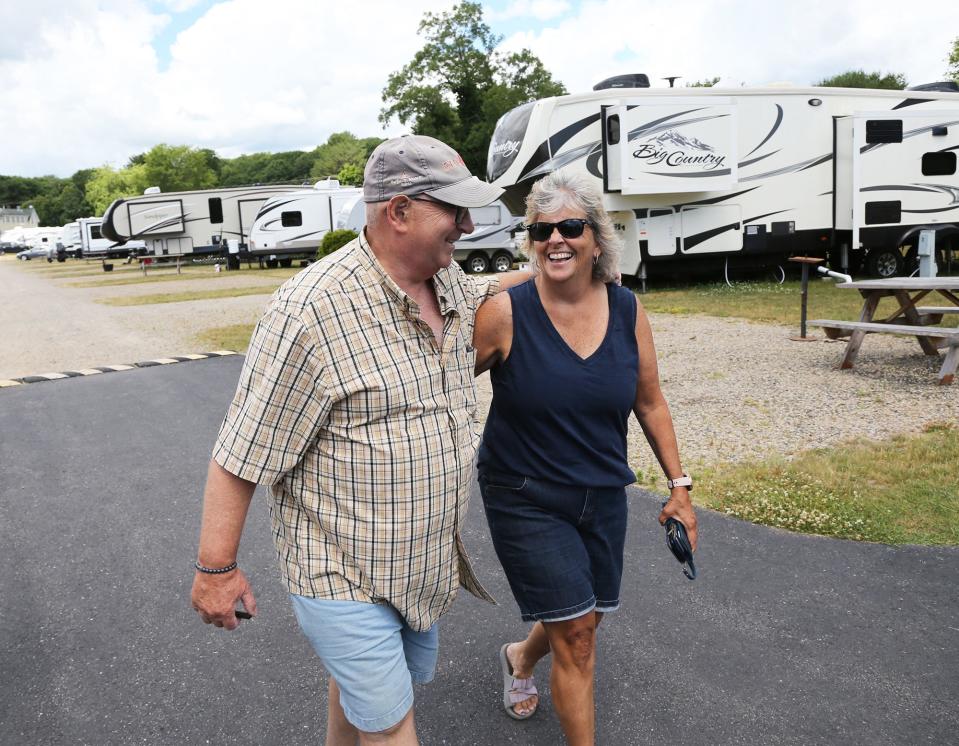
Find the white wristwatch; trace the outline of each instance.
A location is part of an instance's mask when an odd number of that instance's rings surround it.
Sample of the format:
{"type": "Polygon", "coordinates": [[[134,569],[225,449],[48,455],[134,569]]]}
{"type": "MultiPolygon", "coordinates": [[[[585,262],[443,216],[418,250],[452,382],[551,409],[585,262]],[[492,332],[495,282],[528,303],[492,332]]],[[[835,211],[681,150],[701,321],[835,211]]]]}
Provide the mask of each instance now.
{"type": "Polygon", "coordinates": [[[672,479],[667,479],[667,487],[671,490],[675,487],[686,487],[690,492],[693,487],[693,480],[688,474],[684,473],[682,476],[672,479]]]}

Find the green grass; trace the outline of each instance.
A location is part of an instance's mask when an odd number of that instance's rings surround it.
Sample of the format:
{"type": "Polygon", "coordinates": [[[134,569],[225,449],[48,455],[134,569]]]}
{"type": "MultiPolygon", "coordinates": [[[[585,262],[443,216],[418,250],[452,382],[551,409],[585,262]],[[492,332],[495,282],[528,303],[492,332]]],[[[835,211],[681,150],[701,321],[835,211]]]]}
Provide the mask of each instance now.
{"type": "MultiPolygon", "coordinates": [[[[734,317],[761,323],[768,323],[799,327],[801,310],[801,284],[797,279],[780,285],[773,283],[737,283],[730,287],[723,283],[715,283],[650,289],[647,293],[637,296],[649,312],[679,314],[697,314],[721,317],[734,317]]],[[[807,309],[807,319],[823,318],[853,320],[858,319],[862,306],[862,297],[856,290],[837,288],[832,280],[825,281],[818,278],[810,279],[807,309]]],[[[893,298],[883,298],[875,317],[881,318],[893,312],[898,306],[893,298]]],[[[936,294],[929,294],[919,305],[944,305],[944,300],[936,294]]],[[[959,316],[954,315],[943,318],[942,326],[959,326],[959,316]]]]}
{"type": "Polygon", "coordinates": [[[270,295],[279,287],[279,283],[273,286],[229,288],[207,290],[185,291],[176,293],[156,294],[128,297],[98,299],[96,302],[106,305],[123,307],[156,304],[172,303],[211,299],[255,295],[270,295]]]}
{"type": "Polygon", "coordinates": [[[915,436],[899,436],[880,442],[863,440],[806,452],[789,461],[780,457],[758,462],[707,467],[698,476],[694,497],[703,505],[744,520],[794,531],[850,539],[896,544],[959,545],[959,429],[950,423],[940,423],[915,436]]]}
{"type": "Polygon", "coordinates": [[[211,350],[224,349],[242,352],[247,349],[255,324],[237,324],[212,328],[199,332],[194,338],[200,349],[211,350]]]}
{"type": "Polygon", "coordinates": [[[75,277],[97,276],[98,280],[93,280],[69,283],[71,287],[83,288],[96,287],[110,287],[124,285],[157,283],[194,280],[208,280],[235,279],[239,277],[249,277],[261,279],[285,280],[297,273],[301,268],[251,269],[244,268],[238,271],[222,271],[218,273],[210,266],[190,266],[181,268],[181,274],[176,274],[174,269],[169,267],[153,268],[144,276],[138,268],[133,275],[128,269],[120,276],[109,273],[89,273],[73,275],[75,277]]]}

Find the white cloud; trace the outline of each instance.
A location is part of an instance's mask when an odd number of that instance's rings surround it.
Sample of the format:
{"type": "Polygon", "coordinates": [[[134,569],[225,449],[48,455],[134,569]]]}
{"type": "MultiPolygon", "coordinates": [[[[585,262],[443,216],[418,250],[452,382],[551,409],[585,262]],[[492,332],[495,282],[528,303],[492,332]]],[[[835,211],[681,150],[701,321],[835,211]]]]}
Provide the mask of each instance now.
{"type": "Polygon", "coordinates": [[[891,0],[850,0],[844,3],[808,0],[779,5],[760,0],[677,0],[670,4],[621,0],[591,0],[558,23],[511,35],[502,46],[512,49],[528,46],[571,91],[586,90],[603,78],[627,72],[645,72],[655,85],[666,85],[661,78],[681,74],[680,84],[719,75],[725,81],[758,85],[772,81],[790,81],[802,86],[849,69],[903,72],[912,84],[942,79],[946,67],[945,58],[959,30],[959,4],[951,0],[928,0],[912,5],[908,12],[891,0]]]}
{"type": "MultiPolygon", "coordinates": [[[[454,0],[372,0],[362,3],[329,3],[312,0],[227,0],[213,6],[177,36],[162,71],[153,45],[182,8],[193,7],[198,0],[0,0],[0,18],[17,33],[6,35],[0,54],[0,78],[5,84],[0,111],[0,174],[36,175],[49,172],[62,176],[107,162],[121,167],[129,157],[161,142],[213,148],[223,156],[314,147],[336,131],[349,130],[360,136],[397,134],[405,129],[395,120],[385,132],[377,120],[387,76],[407,63],[424,42],[415,31],[425,11],[448,11],[454,0]]],[[[924,0],[905,11],[891,0],[849,0],[845,3],[801,0],[779,7],[760,0],[676,0],[669,4],[639,0],[585,0],[577,5],[560,0],[518,0],[486,18],[497,31],[495,18],[504,19],[504,29],[527,28],[506,38],[504,49],[530,47],[571,91],[584,91],[606,76],[643,71],[659,86],[666,75],[682,75],[679,84],[716,76],[736,85],[784,81],[804,84],[851,68],[903,72],[912,83],[941,79],[952,40],[959,34],[959,4],[952,0],[924,0]]]]}
{"type": "Polygon", "coordinates": [[[539,20],[549,20],[563,15],[571,9],[570,3],[565,0],[513,0],[502,10],[489,9],[483,14],[488,22],[492,22],[522,18],[535,18],[539,20]]]}

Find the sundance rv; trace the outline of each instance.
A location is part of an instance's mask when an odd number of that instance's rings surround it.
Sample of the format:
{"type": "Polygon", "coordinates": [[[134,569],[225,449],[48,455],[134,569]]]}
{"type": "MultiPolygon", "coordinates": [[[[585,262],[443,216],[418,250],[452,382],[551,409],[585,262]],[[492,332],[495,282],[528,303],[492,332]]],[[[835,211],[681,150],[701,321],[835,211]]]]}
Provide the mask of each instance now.
{"type": "Polygon", "coordinates": [[[116,243],[141,238],[145,243],[147,256],[174,257],[228,254],[245,252],[254,218],[265,201],[279,194],[300,191],[304,187],[295,185],[273,185],[162,193],[153,186],[141,196],[113,201],[103,217],[102,234],[116,243]]]}
{"type": "Polygon", "coordinates": [[[313,188],[278,195],[264,202],[254,220],[250,231],[249,252],[252,256],[276,258],[283,264],[295,257],[314,257],[326,233],[335,227],[337,215],[345,204],[354,200],[362,194],[362,189],[351,187],[341,187],[336,179],[327,179],[316,183],[313,188]]]}
{"type": "MultiPolygon", "coordinates": [[[[478,208],[470,208],[470,215],[474,225],[473,233],[464,235],[455,243],[453,257],[469,273],[482,273],[490,271],[502,272],[509,271],[517,255],[514,234],[522,220],[513,216],[500,200],[490,205],[478,208]]],[[[353,230],[358,233],[365,224],[365,205],[360,194],[342,206],[336,222],[336,228],[353,230]]]]}
{"type": "Polygon", "coordinates": [[[936,228],[938,249],[959,248],[959,175],[956,162],[959,145],[959,89],[953,84],[933,84],[905,91],[794,87],[650,89],[644,75],[604,80],[593,92],[545,99],[525,104],[501,116],[490,144],[487,180],[506,189],[503,200],[518,213],[533,181],[549,172],[567,168],[589,174],[603,191],[605,205],[625,243],[621,273],[641,277],[663,270],[713,266],[777,264],[794,253],[827,257],[832,267],[884,276],[898,275],[913,259],[919,230],[936,228]]]}

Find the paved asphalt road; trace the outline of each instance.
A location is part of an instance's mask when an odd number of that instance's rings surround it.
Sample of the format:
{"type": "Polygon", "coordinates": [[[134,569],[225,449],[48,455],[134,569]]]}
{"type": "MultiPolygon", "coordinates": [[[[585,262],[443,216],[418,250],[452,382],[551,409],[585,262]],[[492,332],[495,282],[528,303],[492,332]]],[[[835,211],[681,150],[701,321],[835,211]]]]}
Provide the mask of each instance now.
{"type": "MultiPolygon", "coordinates": [[[[0,389],[0,744],[318,744],[324,723],[326,677],[295,625],[273,560],[265,502],[256,498],[239,556],[257,591],[260,615],[232,635],[201,624],[188,604],[203,481],[211,443],[238,376],[240,358],[217,359],[0,389]]],[[[959,550],[909,547],[895,548],[792,535],[701,512],[700,579],[688,583],[665,548],[654,495],[632,489],[623,607],[601,629],[597,690],[599,744],[956,744],[959,730],[959,550]]],[[[435,682],[417,690],[417,722],[423,744],[562,744],[562,736],[547,694],[536,718],[517,724],[500,710],[498,646],[524,629],[492,550],[478,497],[474,497],[465,537],[483,578],[502,604],[494,608],[463,593],[442,624],[440,664],[435,682]]],[[[548,665],[539,674],[548,693],[548,665]]]]}

